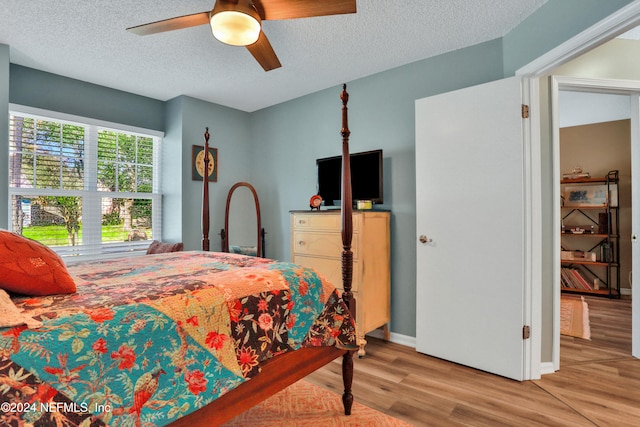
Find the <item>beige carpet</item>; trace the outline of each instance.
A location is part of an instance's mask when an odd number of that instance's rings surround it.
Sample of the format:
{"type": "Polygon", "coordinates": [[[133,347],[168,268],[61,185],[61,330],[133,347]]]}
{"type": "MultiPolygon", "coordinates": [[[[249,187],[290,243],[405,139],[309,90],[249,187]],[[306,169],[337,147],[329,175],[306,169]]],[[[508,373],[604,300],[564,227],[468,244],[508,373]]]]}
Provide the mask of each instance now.
{"type": "Polygon", "coordinates": [[[358,403],[356,395],[351,416],[345,416],[342,404],[341,396],[308,382],[301,380],[222,426],[229,427],[234,426],[269,427],[347,427],[402,426],[402,427],[411,425],[358,403]]]}
{"type": "Polygon", "coordinates": [[[586,339],[590,339],[591,335],[589,319],[589,309],[587,303],[582,296],[573,296],[561,295],[560,320],[560,324],[561,334],[586,339]]]}

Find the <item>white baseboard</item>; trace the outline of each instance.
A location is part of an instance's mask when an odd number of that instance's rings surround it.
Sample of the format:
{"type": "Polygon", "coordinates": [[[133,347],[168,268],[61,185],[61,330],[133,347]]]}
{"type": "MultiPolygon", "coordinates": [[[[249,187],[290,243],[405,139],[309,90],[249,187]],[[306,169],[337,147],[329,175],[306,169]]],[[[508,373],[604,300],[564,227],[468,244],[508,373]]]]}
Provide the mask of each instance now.
{"type": "MultiPolygon", "coordinates": [[[[414,348],[416,347],[416,338],[414,337],[408,336],[401,334],[390,332],[390,341],[395,343],[409,347],[414,348]]],[[[384,339],[383,332],[380,328],[370,332],[367,335],[375,338],[384,339]]]]}
{"type": "Polygon", "coordinates": [[[540,366],[540,374],[542,375],[555,373],[556,371],[552,362],[542,362],[540,366]]]}
{"type": "Polygon", "coordinates": [[[632,289],[630,288],[621,288],[620,291],[621,295],[630,296],[632,295],[632,289]]]}

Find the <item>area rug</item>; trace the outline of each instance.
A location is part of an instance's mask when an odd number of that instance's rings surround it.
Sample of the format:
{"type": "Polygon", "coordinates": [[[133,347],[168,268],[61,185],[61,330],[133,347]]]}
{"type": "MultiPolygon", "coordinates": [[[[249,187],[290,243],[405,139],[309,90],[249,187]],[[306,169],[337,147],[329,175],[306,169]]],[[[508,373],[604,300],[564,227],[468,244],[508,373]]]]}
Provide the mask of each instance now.
{"type": "Polygon", "coordinates": [[[301,380],[223,425],[225,427],[238,427],[242,426],[261,427],[312,427],[399,426],[405,427],[411,425],[370,408],[357,402],[357,396],[352,408],[351,416],[345,416],[340,395],[305,381],[301,380]]]}
{"type": "Polygon", "coordinates": [[[582,296],[571,296],[561,295],[560,320],[560,333],[564,335],[586,339],[591,339],[591,335],[589,319],[589,309],[587,303],[582,296]]]}

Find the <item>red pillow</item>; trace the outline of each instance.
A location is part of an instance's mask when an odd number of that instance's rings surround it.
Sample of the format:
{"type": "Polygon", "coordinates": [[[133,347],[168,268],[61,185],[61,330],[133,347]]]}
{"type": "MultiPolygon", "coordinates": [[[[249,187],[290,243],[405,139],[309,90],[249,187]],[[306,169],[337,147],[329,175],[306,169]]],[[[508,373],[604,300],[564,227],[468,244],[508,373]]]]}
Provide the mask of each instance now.
{"type": "Polygon", "coordinates": [[[72,293],[77,292],[75,283],[69,274],[63,261],[53,250],[38,242],[8,231],[0,230],[0,288],[13,293],[38,296],[72,293]]]}
{"type": "Polygon", "coordinates": [[[147,250],[146,254],[156,254],[174,252],[183,251],[183,243],[181,242],[172,244],[170,243],[164,243],[159,241],[153,240],[147,250]]]}

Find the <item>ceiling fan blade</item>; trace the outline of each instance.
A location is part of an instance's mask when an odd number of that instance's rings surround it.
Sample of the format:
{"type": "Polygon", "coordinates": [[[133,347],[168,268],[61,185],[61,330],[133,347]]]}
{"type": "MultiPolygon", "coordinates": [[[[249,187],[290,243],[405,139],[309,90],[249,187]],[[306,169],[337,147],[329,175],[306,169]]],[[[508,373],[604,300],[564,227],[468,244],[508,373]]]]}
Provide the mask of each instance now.
{"type": "Polygon", "coordinates": [[[356,0],[325,0],[321,1],[317,0],[254,0],[253,2],[259,14],[263,20],[280,20],[343,14],[356,13],[356,0]]]}
{"type": "Polygon", "coordinates": [[[147,35],[186,28],[196,26],[207,24],[209,23],[209,12],[203,12],[194,14],[162,20],[133,27],[127,28],[128,31],[138,35],[147,35]]]}
{"type": "Polygon", "coordinates": [[[265,71],[269,71],[281,67],[281,64],[274,51],[266,35],[261,30],[258,40],[254,43],[246,47],[257,61],[262,66],[265,71]]]}

